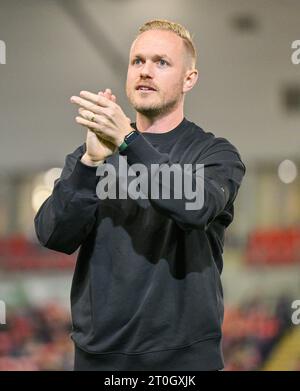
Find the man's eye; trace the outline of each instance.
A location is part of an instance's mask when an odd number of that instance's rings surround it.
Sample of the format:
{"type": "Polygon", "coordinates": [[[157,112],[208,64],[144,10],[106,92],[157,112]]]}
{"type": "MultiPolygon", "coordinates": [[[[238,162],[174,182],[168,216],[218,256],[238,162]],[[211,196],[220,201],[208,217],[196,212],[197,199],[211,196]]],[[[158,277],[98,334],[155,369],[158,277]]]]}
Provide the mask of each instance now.
{"type": "Polygon", "coordinates": [[[163,66],[168,64],[165,60],[161,59],[159,60],[159,64],[163,66]]]}
{"type": "Polygon", "coordinates": [[[137,64],[142,60],[138,58],[134,60],[133,63],[133,64],[137,64]]]}

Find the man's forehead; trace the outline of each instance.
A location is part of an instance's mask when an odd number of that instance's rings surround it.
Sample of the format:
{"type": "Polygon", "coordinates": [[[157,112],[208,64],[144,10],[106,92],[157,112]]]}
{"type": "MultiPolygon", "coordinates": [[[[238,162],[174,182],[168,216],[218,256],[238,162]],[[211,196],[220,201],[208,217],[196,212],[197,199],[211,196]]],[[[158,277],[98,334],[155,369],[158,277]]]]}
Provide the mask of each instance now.
{"type": "Polygon", "coordinates": [[[167,55],[171,55],[179,52],[182,48],[183,43],[181,38],[174,33],[170,31],[158,30],[149,30],[139,35],[133,42],[130,51],[131,55],[135,55],[137,52],[142,53],[152,53],[155,55],[160,55],[164,54],[167,55]]]}

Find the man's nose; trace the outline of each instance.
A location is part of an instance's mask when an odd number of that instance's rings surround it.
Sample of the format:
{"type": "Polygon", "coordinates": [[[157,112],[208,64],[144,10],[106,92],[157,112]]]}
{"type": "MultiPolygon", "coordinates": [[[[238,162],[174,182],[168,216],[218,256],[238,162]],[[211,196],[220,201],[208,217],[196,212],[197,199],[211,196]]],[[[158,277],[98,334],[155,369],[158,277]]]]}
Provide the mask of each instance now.
{"type": "Polygon", "coordinates": [[[142,67],[140,73],[141,77],[146,78],[153,77],[153,65],[149,62],[146,61],[142,67]]]}

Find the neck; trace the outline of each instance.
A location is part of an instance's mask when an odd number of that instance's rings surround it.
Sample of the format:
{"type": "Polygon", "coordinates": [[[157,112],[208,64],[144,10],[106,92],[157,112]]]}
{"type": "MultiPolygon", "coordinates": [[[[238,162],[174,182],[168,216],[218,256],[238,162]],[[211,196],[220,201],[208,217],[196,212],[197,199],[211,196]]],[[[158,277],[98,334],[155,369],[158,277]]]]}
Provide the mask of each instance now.
{"type": "Polygon", "coordinates": [[[154,117],[148,117],[140,113],[136,113],[136,123],[137,129],[141,132],[145,132],[158,133],[167,132],[177,127],[179,123],[183,120],[184,116],[183,109],[183,105],[179,105],[175,110],[171,112],[166,114],[162,114],[161,116],[154,117]]]}

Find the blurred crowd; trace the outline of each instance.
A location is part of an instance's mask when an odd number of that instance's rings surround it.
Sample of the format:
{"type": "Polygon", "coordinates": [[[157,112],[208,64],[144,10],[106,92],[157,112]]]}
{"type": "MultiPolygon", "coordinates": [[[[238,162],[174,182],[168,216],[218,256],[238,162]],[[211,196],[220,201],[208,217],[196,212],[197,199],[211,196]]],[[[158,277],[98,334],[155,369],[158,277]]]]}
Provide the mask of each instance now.
{"type": "Polygon", "coordinates": [[[247,371],[260,370],[275,346],[291,325],[290,305],[291,299],[283,297],[275,303],[275,306],[270,303],[262,302],[258,300],[253,300],[238,307],[230,307],[226,309],[224,318],[223,329],[223,348],[226,365],[225,370],[232,371],[247,371]]]}
{"type": "Polygon", "coordinates": [[[73,344],[69,336],[71,330],[70,317],[68,310],[55,303],[49,303],[41,307],[28,307],[15,310],[7,314],[7,324],[0,327],[0,371],[14,370],[21,371],[27,371],[46,370],[50,371],[65,370],[72,370],[73,364],[73,344]]]}
{"type": "MultiPolygon", "coordinates": [[[[41,307],[28,307],[11,311],[7,316],[8,320],[7,325],[0,327],[0,371],[10,370],[31,371],[42,370],[53,371],[73,369],[73,357],[74,353],[73,344],[70,338],[71,326],[69,310],[55,303],[49,303],[41,307]]],[[[289,306],[285,299],[277,301],[275,308],[255,300],[245,304],[241,307],[226,307],[223,328],[223,346],[226,366],[225,370],[230,371],[239,370],[259,370],[276,344],[289,326],[290,322],[289,306]]]]}

